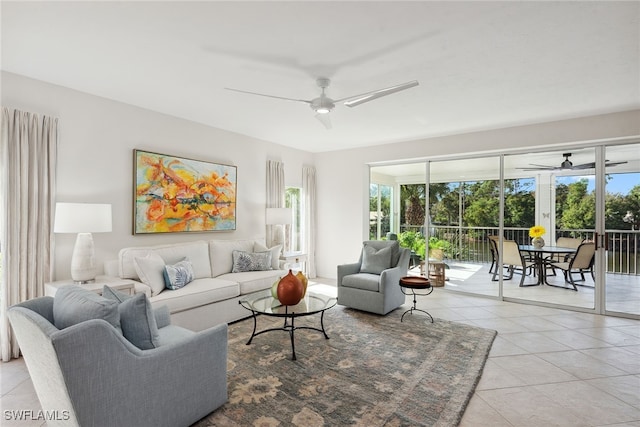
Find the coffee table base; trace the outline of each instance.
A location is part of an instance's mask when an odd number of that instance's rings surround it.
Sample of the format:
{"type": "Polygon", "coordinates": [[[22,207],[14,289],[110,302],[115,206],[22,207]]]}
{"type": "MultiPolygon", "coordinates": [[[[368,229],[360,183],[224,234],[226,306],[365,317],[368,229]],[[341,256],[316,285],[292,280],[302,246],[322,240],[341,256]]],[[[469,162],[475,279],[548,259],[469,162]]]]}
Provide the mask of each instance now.
{"type": "Polygon", "coordinates": [[[254,323],[253,332],[246,345],[250,345],[254,337],[255,337],[264,333],[274,331],[285,331],[289,333],[291,342],[292,352],[292,360],[297,360],[295,349],[295,338],[294,336],[295,330],[304,329],[314,330],[323,333],[325,339],[329,339],[324,327],[324,309],[321,313],[321,328],[317,328],[308,326],[295,326],[294,323],[295,317],[292,313],[290,316],[284,316],[284,323],[282,327],[278,328],[271,328],[256,332],[257,326],[257,312],[252,311],[254,323]]]}

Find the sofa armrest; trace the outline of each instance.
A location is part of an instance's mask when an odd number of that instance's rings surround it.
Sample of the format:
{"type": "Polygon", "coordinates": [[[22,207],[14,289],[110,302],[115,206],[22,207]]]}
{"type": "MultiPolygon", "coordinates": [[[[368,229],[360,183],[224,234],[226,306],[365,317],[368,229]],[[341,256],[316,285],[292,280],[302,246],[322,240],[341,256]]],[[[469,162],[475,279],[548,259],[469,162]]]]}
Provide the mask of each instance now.
{"type": "Polygon", "coordinates": [[[360,269],[360,263],[351,263],[349,264],[337,265],[337,286],[341,286],[342,280],[345,276],[358,273],[360,269]]]}
{"type": "Polygon", "coordinates": [[[55,333],[51,337],[80,425],[104,426],[112,425],[162,426],[190,425],[214,410],[227,400],[226,364],[227,360],[227,324],[222,324],[195,334],[162,347],[148,350],[141,350],[131,344],[104,320],[91,320],[70,327],[55,333]]]}

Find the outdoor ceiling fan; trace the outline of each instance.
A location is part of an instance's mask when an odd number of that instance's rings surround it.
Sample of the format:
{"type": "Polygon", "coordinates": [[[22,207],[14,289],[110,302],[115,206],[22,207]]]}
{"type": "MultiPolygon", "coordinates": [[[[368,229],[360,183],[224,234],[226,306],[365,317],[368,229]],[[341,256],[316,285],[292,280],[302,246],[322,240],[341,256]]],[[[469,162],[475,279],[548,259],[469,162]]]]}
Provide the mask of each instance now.
{"type": "MultiPolygon", "coordinates": [[[[569,159],[573,153],[563,153],[562,155],[566,159],[558,166],[549,166],[543,165],[531,164],[532,167],[518,168],[518,169],[526,171],[547,170],[547,171],[564,170],[578,170],[591,169],[595,168],[595,162],[591,162],[577,165],[573,165],[573,164],[569,159]]],[[[605,167],[614,166],[627,163],[627,161],[611,162],[605,159],[605,167]]]]}
{"type": "Polygon", "coordinates": [[[322,77],[316,79],[317,85],[321,88],[321,92],[320,96],[311,100],[297,99],[264,94],[231,88],[224,88],[232,91],[267,97],[305,103],[309,104],[312,110],[316,112],[316,117],[327,129],[331,129],[331,122],[328,114],[334,109],[337,103],[342,103],[346,106],[353,107],[375,99],[395,93],[419,85],[418,81],[412,81],[398,85],[372,91],[335,100],[332,99],[325,94],[325,90],[330,86],[330,79],[322,77]]]}

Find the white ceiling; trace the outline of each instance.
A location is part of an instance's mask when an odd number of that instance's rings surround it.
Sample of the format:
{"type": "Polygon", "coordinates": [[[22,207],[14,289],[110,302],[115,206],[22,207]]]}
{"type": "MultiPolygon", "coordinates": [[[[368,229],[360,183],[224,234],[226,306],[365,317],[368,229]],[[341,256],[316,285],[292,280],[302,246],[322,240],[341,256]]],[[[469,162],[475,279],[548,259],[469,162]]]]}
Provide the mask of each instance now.
{"type": "Polygon", "coordinates": [[[335,150],[640,108],[640,2],[363,2],[357,1],[323,2],[18,2],[2,1],[2,70],[15,73],[220,128],[312,152],[335,150]],[[228,87],[285,97],[311,99],[320,94],[314,80],[322,75],[333,80],[327,94],[336,99],[418,79],[420,86],[351,108],[340,105],[330,114],[334,129],[326,130],[314,117],[315,113],[305,104],[226,91],[228,87]]]}

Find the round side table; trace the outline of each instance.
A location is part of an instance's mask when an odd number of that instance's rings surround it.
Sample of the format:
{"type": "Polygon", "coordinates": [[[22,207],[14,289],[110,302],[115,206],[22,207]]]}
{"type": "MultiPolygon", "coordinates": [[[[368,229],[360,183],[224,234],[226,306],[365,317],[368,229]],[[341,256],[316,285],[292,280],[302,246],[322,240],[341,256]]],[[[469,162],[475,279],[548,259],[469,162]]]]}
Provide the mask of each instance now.
{"type": "Polygon", "coordinates": [[[433,317],[427,311],[416,308],[416,295],[426,296],[434,292],[430,282],[426,277],[407,276],[400,279],[399,283],[402,292],[406,295],[413,295],[413,306],[402,314],[401,321],[402,323],[404,316],[408,313],[413,313],[413,311],[419,311],[429,315],[432,324],[434,321],[433,317]],[[423,291],[421,292],[415,292],[417,291],[423,291]]]}

